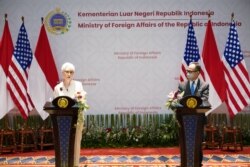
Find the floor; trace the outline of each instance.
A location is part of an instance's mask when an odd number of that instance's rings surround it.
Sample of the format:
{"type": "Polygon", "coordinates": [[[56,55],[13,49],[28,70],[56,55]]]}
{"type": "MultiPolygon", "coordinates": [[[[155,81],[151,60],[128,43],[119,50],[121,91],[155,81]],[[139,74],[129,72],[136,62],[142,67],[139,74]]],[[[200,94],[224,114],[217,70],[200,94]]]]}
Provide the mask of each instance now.
{"type": "MultiPolygon", "coordinates": [[[[172,148],[126,148],[114,149],[110,148],[92,149],[82,149],[81,152],[80,163],[80,167],[175,167],[180,165],[180,156],[178,147],[174,147],[172,148]]],[[[232,151],[228,150],[222,151],[219,149],[204,149],[203,151],[204,155],[203,160],[203,167],[250,167],[250,147],[244,147],[243,151],[232,151]]],[[[54,150],[46,150],[44,151],[32,151],[21,153],[8,153],[0,155],[0,166],[5,167],[9,166],[10,167],[24,166],[31,167],[55,167],[55,161],[54,150]]]]}

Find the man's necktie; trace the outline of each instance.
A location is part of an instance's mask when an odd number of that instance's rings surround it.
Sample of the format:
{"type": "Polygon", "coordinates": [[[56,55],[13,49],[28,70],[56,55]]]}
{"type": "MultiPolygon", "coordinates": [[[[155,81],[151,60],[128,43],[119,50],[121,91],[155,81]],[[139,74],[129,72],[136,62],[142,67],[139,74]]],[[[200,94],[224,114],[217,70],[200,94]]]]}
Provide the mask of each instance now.
{"type": "Polygon", "coordinates": [[[195,89],[195,82],[193,81],[191,85],[191,95],[194,95],[195,89]]]}

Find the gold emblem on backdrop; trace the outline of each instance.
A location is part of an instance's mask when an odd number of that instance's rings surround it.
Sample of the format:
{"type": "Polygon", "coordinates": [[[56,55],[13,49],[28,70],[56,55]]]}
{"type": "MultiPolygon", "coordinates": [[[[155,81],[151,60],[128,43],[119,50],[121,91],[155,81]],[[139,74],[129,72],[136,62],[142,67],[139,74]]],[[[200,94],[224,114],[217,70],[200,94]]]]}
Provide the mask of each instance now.
{"type": "Polygon", "coordinates": [[[192,97],[190,98],[188,98],[186,102],[187,107],[190,108],[196,108],[198,103],[196,99],[192,97]]]}
{"type": "Polygon", "coordinates": [[[62,11],[61,10],[60,8],[56,8],[56,9],[48,13],[46,17],[45,18],[45,26],[50,33],[58,35],[63,34],[64,34],[69,31],[69,30],[71,26],[71,19],[67,13],[62,11]]]}
{"type": "Polygon", "coordinates": [[[63,97],[61,98],[59,98],[57,103],[60,108],[66,108],[67,107],[69,103],[67,99],[63,97]]]}

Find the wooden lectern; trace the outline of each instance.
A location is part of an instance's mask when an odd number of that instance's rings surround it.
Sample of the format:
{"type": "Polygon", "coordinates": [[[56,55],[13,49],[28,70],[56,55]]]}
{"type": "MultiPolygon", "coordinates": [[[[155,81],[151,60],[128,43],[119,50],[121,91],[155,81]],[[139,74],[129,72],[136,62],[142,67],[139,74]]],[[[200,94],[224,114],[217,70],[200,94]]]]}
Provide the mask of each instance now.
{"type": "Polygon", "coordinates": [[[210,106],[201,106],[202,101],[199,97],[195,96],[187,96],[182,99],[181,98],[180,104],[181,102],[182,106],[178,106],[176,112],[176,117],[180,127],[179,128],[179,141],[180,145],[181,161],[181,167],[200,167],[200,162],[202,147],[202,142],[204,130],[204,124],[206,119],[205,112],[207,112],[210,108],[210,106]]]}
{"type": "Polygon", "coordinates": [[[78,112],[78,108],[75,101],[69,97],[65,96],[61,96],[56,98],[51,102],[46,102],[44,106],[44,110],[49,113],[52,120],[53,126],[54,139],[55,151],[56,167],[73,167],[74,163],[74,150],[75,136],[76,128],[75,126],[77,122],[78,112]]]}

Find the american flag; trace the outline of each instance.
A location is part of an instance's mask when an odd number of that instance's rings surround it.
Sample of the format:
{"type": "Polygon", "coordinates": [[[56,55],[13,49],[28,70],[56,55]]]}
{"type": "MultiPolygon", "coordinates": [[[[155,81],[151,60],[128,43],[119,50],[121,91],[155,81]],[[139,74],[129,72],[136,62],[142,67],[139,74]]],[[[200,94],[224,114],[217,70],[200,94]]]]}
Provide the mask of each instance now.
{"type": "Polygon", "coordinates": [[[226,101],[230,116],[232,117],[242,110],[245,107],[250,103],[250,84],[248,71],[247,71],[243,55],[240,44],[236,27],[234,21],[232,21],[230,27],[229,35],[227,40],[226,45],[224,52],[223,62],[224,66],[225,78],[227,85],[227,101],[226,101]]]}
{"type": "Polygon", "coordinates": [[[12,58],[11,63],[8,70],[7,79],[7,87],[10,93],[11,97],[21,114],[24,119],[27,119],[29,112],[34,108],[32,102],[28,93],[28,71],[32,61],[33,57],[32,51],[30,46],[30,42],[29,42],[27,33],[25,28],[24,23],[22,23],[18,36],[18,37],[12,58]]]}
{"type": "MultiPolygon", "coordinates": [[[[197,41],[195,36],[195,32],[193,26],[192,19],[190,19],[188,30],[187,37],[185,52],[184,51],[184,56],[181,67],[180,82],[187,80],[186,75],[186,70],[188,65],[192,62],[199,62],[200,60],[199,47],[198,49],[197,41]]],[[[202,70],[201,69],[201,75],[203,81],[204,79],[204,74],[202,70]]]]}

